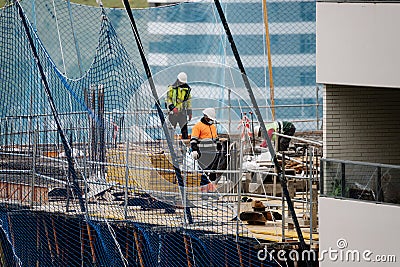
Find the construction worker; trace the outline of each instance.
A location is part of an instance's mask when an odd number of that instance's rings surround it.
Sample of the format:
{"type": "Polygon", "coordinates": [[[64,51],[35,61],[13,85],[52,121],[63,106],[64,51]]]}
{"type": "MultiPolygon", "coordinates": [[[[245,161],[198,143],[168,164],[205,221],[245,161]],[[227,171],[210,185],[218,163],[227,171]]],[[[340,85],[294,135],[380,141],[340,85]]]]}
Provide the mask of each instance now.
{"type": "Polygon", "coordinates": [[[181,130],[182,139],[188,139],[188,131],[187,122],[192,119],[191,93],[191,89],[187,82],[187,74],[184,72],[180,72],[177,76],[175,83],[169,86],[166,99],[166,107],[168,108],[169,112],[168,118],[174,129],[175,129],[178,122],[181,130]]]}
{"type": "MultiPolygon", "coordinates": [[[[217,129],[214,123],[216,119],[216,113],[214,108],[207,108],[203,110],[203,116],[199,122],[195,124],[192,130],[191,138],[190,143],[192,152],[191,153],[193,159],[198,161],[199,166],[203,169],[208,170],[212,170],[217,168],[219,158],[219,154],[218,152],[222,150],[222,145],[218,138],[217,129]]],[[[215,191],[215,187],[213,183],[210,183],[205,174],[201,176],[200,186],[202,186],[202,191],[215,191]]],[[[216,173],[210,173],[208,178],[212,181],[216,181],[216,173]]]]}
{"type": "MultiPolygon", "coordinates": [[[[268,136],[273,143],[276,139],[276,135],[274,133],[278,133],[289,136],[293,136],[295,132],[296,129],[293,123],[286,121],[275,121],[273,122],[265,125],[268,135],[268,136]]],[[[284,151],[288,150],[290,141],[291,139],[287,137],[278,136],[278,147],[275,149],[278,151],[284,151]]],[[[259,137],[261,137],[261,131],[260,126],[256,126],[254,130],[255,134],[259,137]]],[[[267,145],[267,143],[265,139],[261,144],[260,146],[265,148],[267,145]]]]}

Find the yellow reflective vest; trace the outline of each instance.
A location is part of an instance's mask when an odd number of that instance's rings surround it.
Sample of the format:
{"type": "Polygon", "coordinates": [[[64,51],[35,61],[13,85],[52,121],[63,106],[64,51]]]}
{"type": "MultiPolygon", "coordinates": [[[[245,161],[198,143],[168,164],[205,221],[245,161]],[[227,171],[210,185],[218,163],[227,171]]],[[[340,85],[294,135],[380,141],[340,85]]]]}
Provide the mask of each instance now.
{"type": "Polygon", "coordinates": [[[178,111],[187,110],[191,113],[191,95],[190,91],[191,91],[190,87],[186,85],[184,85],[188,87],[175,87],[171,85],[168,88],[168,90],[166,100],[166,104],[169,109],[172,110],[172,109],[177,107],[178,111]]]}

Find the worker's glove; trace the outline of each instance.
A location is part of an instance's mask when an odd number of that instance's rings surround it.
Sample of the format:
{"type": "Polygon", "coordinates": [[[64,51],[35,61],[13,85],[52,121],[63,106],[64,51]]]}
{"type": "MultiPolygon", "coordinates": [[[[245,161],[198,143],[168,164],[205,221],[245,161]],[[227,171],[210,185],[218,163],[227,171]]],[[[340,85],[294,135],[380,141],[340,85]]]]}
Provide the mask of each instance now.
{"type": "Polygon", "coordinates": [[[192,151],[192,153],[191,154],[193,159],[195,160],[199,159],[200,155],[199,155],[198,151],[192,151]]]}
{"type": "Polygon", "coordinates": [[[178,110],[179,109],[175,108],[172,110],[174,114],[178,114],[178,110]]]}
{"type": "Polygon", "coordinates": [[[169,111],[171,111],[175,108],[174,104],[169,104],[168,107],[169,111]]]}

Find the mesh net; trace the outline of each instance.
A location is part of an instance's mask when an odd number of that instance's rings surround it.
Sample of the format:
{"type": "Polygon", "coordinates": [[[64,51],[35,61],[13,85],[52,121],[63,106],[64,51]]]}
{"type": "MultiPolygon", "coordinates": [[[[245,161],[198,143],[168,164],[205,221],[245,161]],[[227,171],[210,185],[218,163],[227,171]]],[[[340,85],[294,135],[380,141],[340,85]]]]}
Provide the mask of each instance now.
{"type": "MultiPolygon", "coordinates": [[[[1,93],[0,150],[1,246],[1,263],[25,266],[220,266],[261,266],[255,247],[259,242],[237,218],[237,196],[221,195],[236,190],[241,182],[239,144],[250,142],[241,122],[246,114],[254,111],[240,71],[235,68],[236,64],[214,5],[208,2],[186,3],[162,8],[133,10],[134,15],[153,75],[156,92],[152,92],[125,11],[117,9],[104,9],[71,4],[61,1],[26,1],[3,8],[0,13],[1,47],[0,51],[1,65],[5,66],[0,74],[1,93]],[[187,73],[192,91],[193,117],[189,129],[202,117],[202,109],[215,106],[219,123],[217,127],[224,145],[217,162],[223,166],[216,192],[205,191],[201,183],[209,174],[192,159],[188,143],[179,138],[179,129],[173,129],[168,120],[168,111],[164,106],[167,88],[182,70],[187,73]],[[157,112],[159,102],[164,114],[157,112]]],[[[276,23],[272,28],[272,52],[276,54],[276,85],[284,87],[279,96],[285,104],[291,91],[315,86],[309,78],[313,75],[313,2],[284,2],[283,7],[271,2],[271,19],[276,23]],[[289,25],[297,14],[306,20],[295,30],[289,25]],[[287,8],[296,8],[304,13],[280,14],[287,8]],[[298,51],[296,43],[285,38],[301,39],[303,50],[298,51]],[[286,37],[274,37],[274,31],[282,31],[286,37]],[[291,51],[283,48],[282,43],[294,45],[291,51]],[[310,66],[300,72],[305,60],[310,66]],[[295,76],[285,72],[294,69],[295,76]],[[286,16],[290,22],[279,21],[286,16]],[[300,87],[296,80],[304,81],[300,87]]],[[[244,3],[234,2],[224,5],[225,12],[248,71],[253,92],[266,122],[272,120],[269,96],[266,89],[264,39],[261,3],[244,3]]],[[[280,265],[272,258],[263,261],[264,266],[280,265]]],[[[298,98],[317,100],[309,93],[298,98]]],[[[288,118],[302,118],[296,112],[288,118]]]]}

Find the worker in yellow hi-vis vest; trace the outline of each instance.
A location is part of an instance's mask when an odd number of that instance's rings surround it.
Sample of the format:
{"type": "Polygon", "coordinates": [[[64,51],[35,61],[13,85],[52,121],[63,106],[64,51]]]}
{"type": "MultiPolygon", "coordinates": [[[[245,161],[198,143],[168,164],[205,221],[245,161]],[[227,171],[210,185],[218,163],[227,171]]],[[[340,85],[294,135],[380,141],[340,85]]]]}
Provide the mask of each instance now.
{"type": "MultiPolygon", "coordinates": [[[[214,108],[207,108],[203,110],[203,116],[199,122],[195,124],[192,130],[191,138],[190,143],[192,152],[191,153],[193,159],[198,161],[199,166],[204,170],[213,170],[217,169],[219,157],[220,153],[217,153],[222,150],[222,145],[218,137],[217,129],[214,123],[216,120],[216,113],[214,108]]],[[[209,180],[204,173],[201,177],[200,186],[202,186],[202,191],[215,191],[215,186],[208,180],[214,181],[216,180],[216,173],[209,173],[209,180]]]]}
{"type": "MultiPolygon", "coordinates": [[[[296,129],[293,123],[288,121],[275,121],[273,122],[265,125],[267,132],[268,136],[273,143],[278,137],[278,147],[275,149],[278,151],[284,151],[288,150],[289,146],[291,140],[290,137],[286,137],[280,136],[277,137],[273,134],[276,133],[282,134],[288,136],[293,136],[295,133],[296,129]]],[[[254,129],[255,134],[257,137],[261,137],[261,133],[260,126],[256,126],[254,129]]],[[[265,139],[261,144],[260,146],[263,147],[267,147],[267,143],[265,139]]]]}
{"type": "Polygon", "coordinates": [[[188,139],[188,129],[187,124],[192,118],[191,92],[191,89],[187,82],[187,74],[184,72],[180,72],[177,76],[175,83],[169,86],[166,99],[166,105],[169,111],[168,119],[175,129],[178,123],[181,129],[182,139],[188,139]]]}

